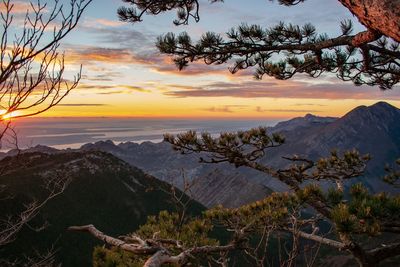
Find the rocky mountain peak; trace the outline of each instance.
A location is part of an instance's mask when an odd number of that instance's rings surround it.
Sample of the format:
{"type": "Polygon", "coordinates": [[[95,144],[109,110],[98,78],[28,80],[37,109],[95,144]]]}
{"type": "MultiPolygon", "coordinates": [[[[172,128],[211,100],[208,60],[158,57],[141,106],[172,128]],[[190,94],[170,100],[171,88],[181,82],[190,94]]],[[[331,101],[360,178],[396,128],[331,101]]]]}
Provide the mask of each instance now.
{"type": "Polygon", "coordinates": [[[89,143],[82,146],[81,147],[80,149],[83,150],[106,150],[104,151],[111,150],[115,150],[119,148],[114,144],[114,142],[110,140],[106,140],[104,141],[100,141],[93,143],[89,143]]]}
{"type": "Polygon", "coordinates": [[[381,101],[374,104],[370,106],[360,106],[352,110],[342,117],[338,122],[344,122],[354,124],[364,124],[372,126],[375,125],[387,125],[399,122],[400,118],[400,109],[393,106],[386,102],[381,101]]]}
{"type": "Polygon", "coordinates": [[[335,121],[338,118],[332,117],[323,117],[317,116],[309,113],[302,117],[298,117],[291,119],[287,121],[280,122],[271,130],[276,131],[290,131],[300,127],[310,127],[316,124],[320,125],[321,124],[327,124],[335,121]]]}
{"type": "Polygon", "coordinates": [[[397,108],[390,104],[384,101],[380,101],[376,103],[370,106],[373,107],[377,107],[389,109],[397,109],[397,108]]]}
{"type": "Polygon", "coordinates": [[[305,120],[312,120],[316,118],[317,118],[317,116],[310,113],[307,113],[304,117],[305,120]]]}

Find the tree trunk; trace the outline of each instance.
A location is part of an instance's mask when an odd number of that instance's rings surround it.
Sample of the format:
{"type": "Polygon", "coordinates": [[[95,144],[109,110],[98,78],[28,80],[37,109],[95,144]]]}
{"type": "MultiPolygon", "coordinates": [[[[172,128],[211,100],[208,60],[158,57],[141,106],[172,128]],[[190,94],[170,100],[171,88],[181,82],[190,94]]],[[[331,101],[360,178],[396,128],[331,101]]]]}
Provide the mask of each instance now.
{"type": "Polygon", "coordinates": [[[379,33],[392,38],[396,41],[400,43],[400,0],[339,0],[342,4],[352,12],[364,26],[371,31],[379,33]]]}

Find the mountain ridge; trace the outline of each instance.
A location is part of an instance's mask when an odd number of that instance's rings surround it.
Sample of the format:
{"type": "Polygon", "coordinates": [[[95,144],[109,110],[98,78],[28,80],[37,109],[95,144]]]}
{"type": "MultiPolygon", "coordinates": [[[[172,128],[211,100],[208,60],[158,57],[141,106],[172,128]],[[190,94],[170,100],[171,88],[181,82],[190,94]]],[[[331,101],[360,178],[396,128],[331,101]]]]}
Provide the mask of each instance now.
{"type": "MultiPolygon", "coordinates": [[[[276,167],[284,167],[289,163],[281,158],[295,154],[311,158],[315,160],[328,155],[333,148],[340,151],[356,149],[363,153],[371,153],[373,158],[369,164],[366,174],[369,178],[364,180],[372,189],[388,191],[393,189],[379,179],[383,172],[384,165],[392,162],[400,156],[400,128],[398,121],[400,121],[400,110],[385,102],[378,102],[370,106],[360,106],[352,110],[340,118],[326,117],[320,117],[310,114],[279,123],[274,127],[270,127],[269,131],[283,134],[287,141],[284,145],[274,150],[274,153],[270,153],[268,158],[262,159],[263,163],[276,167]]],[[[171,145],[164,142],[159,143],[145,142],[140,144],[129,142],[114,144],[111,140],[84,144],[79,150],[85,151],[100,150],[109,152],[132,165],[140,168],[161,180],[182,188],[182,176],[186,176],[197,183],[194,187],[194,197],[205,205],[210,207],[220,204],[229,207],[238,206],[261,198],[270,193],[271,189],[279,191],[286,189],[284,185],[277,181],[253,170],[242,168],[237,169],[228,164],[208,165],[198,163],[199,155],[182,155],[172,150],[171,145]],[[215,197],[216,190],[222,193],[215,197]],[[252,192],[252,197],[248,198],[248,192],[252,192]],[[232,186],[236,183],[242,186],[232,186]]]]}

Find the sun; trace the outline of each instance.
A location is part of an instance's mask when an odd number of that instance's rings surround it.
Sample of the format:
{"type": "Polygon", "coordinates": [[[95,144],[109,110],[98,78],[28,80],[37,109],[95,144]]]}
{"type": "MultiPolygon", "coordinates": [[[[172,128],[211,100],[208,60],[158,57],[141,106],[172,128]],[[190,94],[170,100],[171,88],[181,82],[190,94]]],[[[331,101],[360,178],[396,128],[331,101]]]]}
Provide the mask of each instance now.
{"type": "Polygon", "coordinates": [[[2,120],[8,120],[12,119],[12,118],[17,116],[21,114],[20,113],[19,111],[7,112],[7,110],[0,110],[1,121],[2,120]]]}

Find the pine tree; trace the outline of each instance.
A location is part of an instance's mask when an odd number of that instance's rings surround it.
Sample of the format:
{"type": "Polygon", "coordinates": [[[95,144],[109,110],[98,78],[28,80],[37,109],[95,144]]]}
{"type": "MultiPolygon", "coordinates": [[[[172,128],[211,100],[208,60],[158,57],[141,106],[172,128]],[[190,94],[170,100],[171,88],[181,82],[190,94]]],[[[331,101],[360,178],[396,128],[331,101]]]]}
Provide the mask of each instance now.
{"type": "MultiPolygon", "coordinates": [[[[266,75],[281,79],[288,79],[299,73],[305,73],[312,77],[318,77],[323,73],[334,73],[340,79],[344,81],[351,81],[356,85],[366,84],[373,86],[377,85],[382,89],[389,89],[399,82],[400,76],[400,52],[399,48],[400,34],[400,10],[399,1],[381,0],[361,1],[338,0],[355,15],[368,30],[353,34],[353,26],[351,21],[343,21],[339,26],[342,34],[335,37],[329,37],[326,33],[318,34],[316,29],[312,24],[296,25],[282,22],[277,25],[265,28],[259,25],[253,25],[243,24],[226,32],[227,40],[220,34],[212,32],[204,33],[198,41],[194,41],[186,32],[176,35],[172,33],[168,33],[158,38],[157,45],[160,52],[173,56],[176,65],[181,71],[193,61],[202,61],[206,64],[218,64],[231,63],[230,72],[235,73],[244,69],[255,68],[254,76],[259,79],[266,75]],[[278,53],[281,59],[276,61],[278,53]]],[[[190,20],[199,21],[199,0],[171,0],[167,1],[139,0],[122,0],[133,7],[120,7],[118,13],[121,20],[133,23],[142,21],[145,14],[155,15],[172,10],[178,11],[174,25],[188,24],[190,20]]],[[[306,0],[279,0],[280,5],[295,6],[306,0]]],[[[209,2],[224,2],[221,0],[211,0],[209,2]]]]}
{"type": "MultiPolygon", "coordinates": [[[[73,227],[72,230],[87,231],[103,241],[139,256],[145,266],[161,266],[167,263],[172,263],[184,266],[189,263],[197,265],[208,263],[218,266],[229,266],[236,252],[256,266],[263,266],[274,260],[272,256],[268,256],[268,250],[273,248],[272,244],[281,236],[289,246],[282,245],[284,252],[279,261],[282,266],[294,266],[298,260],[304,263],[308,246],[317,247],[321,246],[333,248],[339,253],[348,253],[362,266],[376,266],[381,262],[400,255],[400,243],[397,239],[400,232],[400,196],[390,196],[385,193],[372,194],[361,184],[354,184],[347,190],[345,184],[363,175],[370,155],[361,155],[356,151],[349,151],[342,153],[333,150],[329,156],[315,161],[295,156],[286,159],[292,163],[288,168],[278,169],[260,162],[263,157],[268,157],[269,150],[284,143],[284,138],[276,134],[270,135],[265,127],[234,133],[223,133],[217,139],[206,133],[199,135],[193,131],[175,136],[165,134],[165,140],[173,145],[174,149],[184,154],[191,153],[201,153],[200,161],[206,164],[215,164],[227,162],[237,167],[246,167],[262,172],[272,179],[277,179],[288,186],[287,192],[274,193],[262,200],[234,209],[219,207],[206,211],[201,218],[185,218],[185,230],[179,230],[178,223],[169,222],[177,215],[162,213],[157,219],[152,218],[138,231],[132,235],[135,239],[116,239],[98,233],[94,226],[73,227]],[[230,236],[225,244],[214,243],[211,230],[214,227],[230,236]],[[329,190],[325,190],[320,186],[320,182],[330,182],[329,190]],[[323,230],[324,225],[329,225],[330,230],[323,230]],[[384,242],[384,245],[370,245],[384,242]]],[[[314,251],[313,257],[317,258],[318,252],[314,251]]],[[[106,256],[108,251],[102,251],[106,256]]]]}

